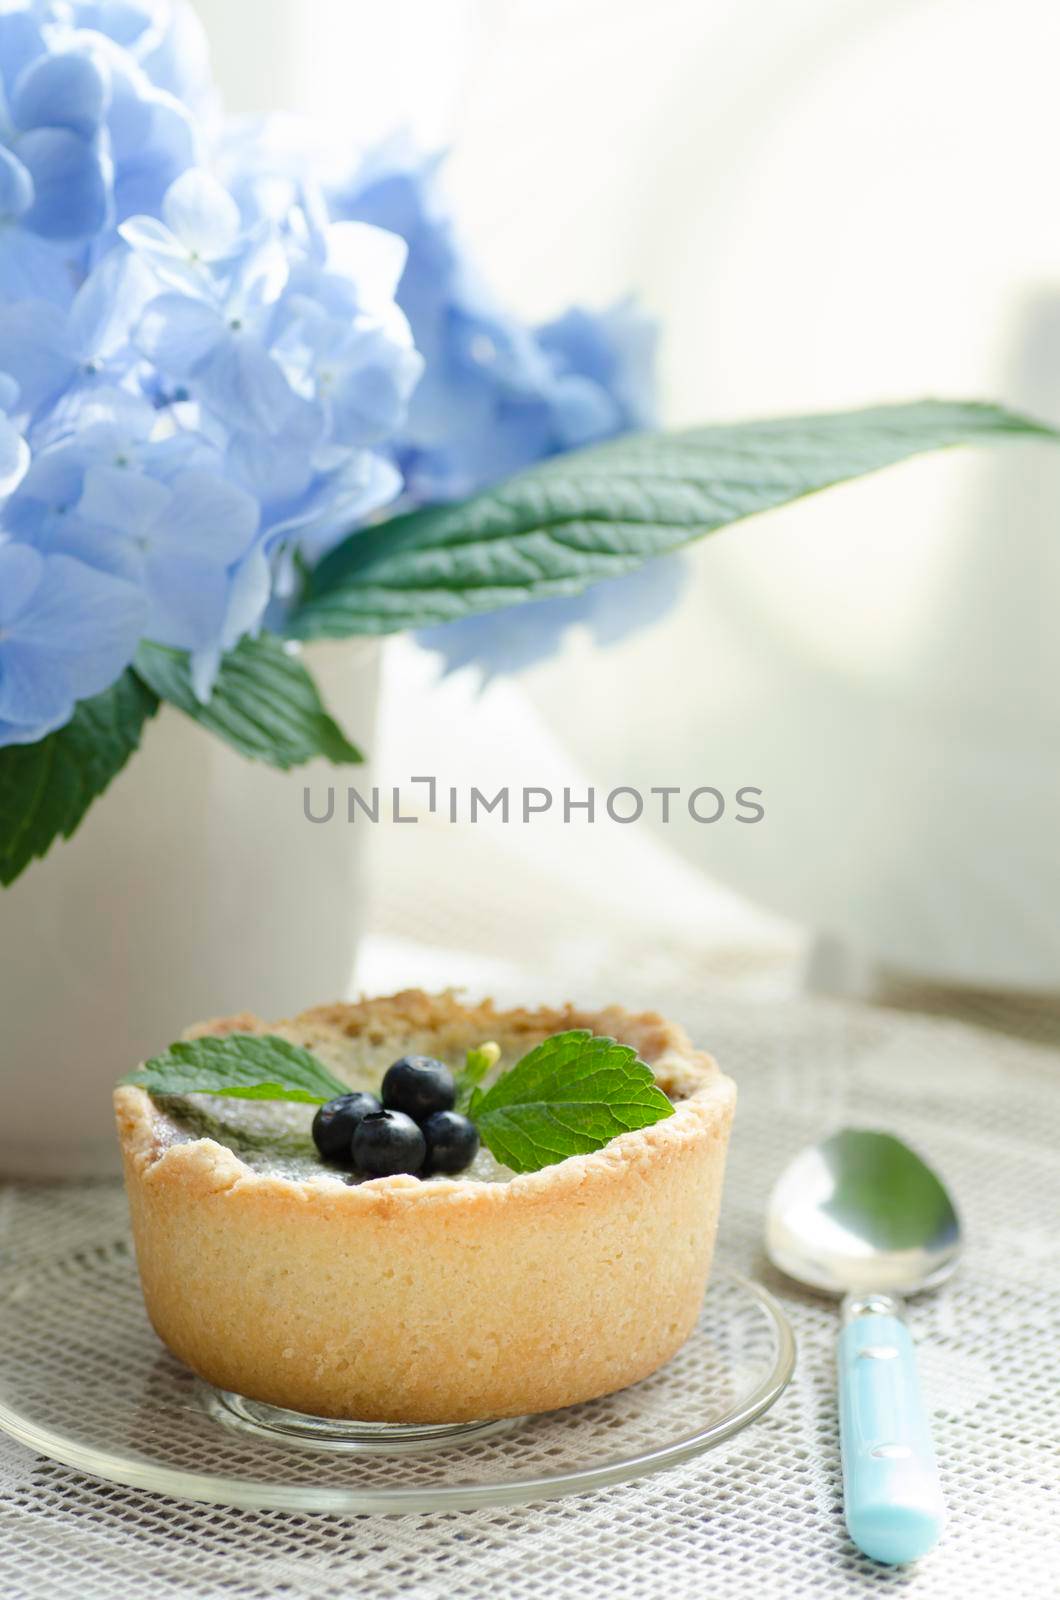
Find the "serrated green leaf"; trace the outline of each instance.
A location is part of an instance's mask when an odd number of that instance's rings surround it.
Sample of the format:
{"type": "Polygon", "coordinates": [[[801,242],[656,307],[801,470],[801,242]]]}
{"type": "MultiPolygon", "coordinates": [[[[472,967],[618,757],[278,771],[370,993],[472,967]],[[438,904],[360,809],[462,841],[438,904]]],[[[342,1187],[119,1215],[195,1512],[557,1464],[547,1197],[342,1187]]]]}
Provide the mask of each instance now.
{"type": "Polygon", "coordinates": [[[76,706],[71,720],[62,728],[34,744],[0,748],[0,885],[10,885],[33,860],[43,856],[57,838],[71,838],[95,798],[105,790],[139,745],[143,724],[157,711],[157,696],[129,670],[109,688],[76,706]]]}
{"type": "Polygon", "coordinates": [[[725,526],[927,451],[1017,437],[1058,438],[1051,429],[992,405],[925,401],[850,412],[709,427],[669,434],[635,435],[551,459],[464,503],[415,512],[354,533],[317,567],[289,631],[302,638],[379,634],[454,620],[529,600],[575,594],[597,580],[619,575],[725,526]]]}
{"type": "Polygon", "coordinates": [[[311,1052],[276,1035],[232,1034],[179,1041],[121,1081],[158,1096],[213,1095],[235,1098],[323,1103],[348,1092],[348,1086],[335,1076],[311,1052]]]}
{"type": "Polygon", "coordinates": [[[482,1140],[497,1160],[518,1173],[532,1172],[572,1156],[599,1150],[620,1134],[650,1125],[674,1113],[672,1104],[655,1083],[652,1072],[631,1047],[584,1030],[569,1030],[546,1039],[471,1101],[471,1114],[482,1140]]]}
{"type": "Polygon", "coordinates": [[[256,639],[246,638],[223,659],[211,697],[204,705],[194,694],[187,653],[148,643],[140,646],[134,669],[159,697],[172,704],[250,759],[261,760],[285,771],[320,756],[336,764],[359,763],[363,758],[325,709],[315,685],[301,659],[273,635],[263,635],[256,639]]]}

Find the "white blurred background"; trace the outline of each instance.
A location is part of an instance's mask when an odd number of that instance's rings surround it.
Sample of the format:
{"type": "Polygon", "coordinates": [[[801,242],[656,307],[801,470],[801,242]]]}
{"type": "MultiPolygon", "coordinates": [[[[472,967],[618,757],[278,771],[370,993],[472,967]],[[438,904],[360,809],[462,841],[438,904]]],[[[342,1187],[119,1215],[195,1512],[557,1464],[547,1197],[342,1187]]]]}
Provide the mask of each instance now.
{"type": "MultiPolygon", "coordinates": [[[[1057,582],[1060,463],[1041,445],[926,460],[718,536],[695,554],[693,577],[678,612],[640,637],[601,653],[575,639],[560,661],[479,695],[470,676],[433,687],[434,664],[405,641],[390,646],[375,775],[388,784],[430,770],[444,782],[760,785],[768,817],[756,828],[561,826],[395,829],[378,844],[375,926],[364,983],[433,947],[440,980],[489,978],[516,935],[541,967],[609,977],[608,915],[635,904],[658,950],[674,926],[764,985],[815,940],[818,980],[839,985],[873,962],[938,980],[1042,990],[1060,988],[1060,896],[1057,582]]],[[[663,323],[663,413],[672,423],[837,407],[932,394],[997,398],[1060,422],[1059,11],[1045,0],[596,0],[198,0],[229,109],[304,111],[352,147],[404,125],[429,146],[450,146],[449,187],[466,232],[501,294],[535,317],[576,301],[601,305],[634,288],[663,323]]]]}

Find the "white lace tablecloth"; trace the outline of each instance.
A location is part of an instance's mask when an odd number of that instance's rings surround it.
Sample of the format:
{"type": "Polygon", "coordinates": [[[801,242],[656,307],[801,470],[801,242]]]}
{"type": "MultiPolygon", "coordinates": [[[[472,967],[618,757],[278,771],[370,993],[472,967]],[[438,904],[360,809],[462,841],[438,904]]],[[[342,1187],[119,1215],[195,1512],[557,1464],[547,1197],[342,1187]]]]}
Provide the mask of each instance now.
{"type": "MultiPolygon", "coordinates": [[[[719,981],[694,987],[690,973],[672,968],[668,984],[649,971],[632,975],[625,993],[635,1002],[647,988],[717,1053],[741,1086],[720,1248],[723,1258],[766,1282],[781,1298],[796,1328],[801,1355],[794,1384],[771,1413],[722,1448],[693,1464],[631,1485],[532,1507],[434,1515],[360,1518],[249,1512],[177,1502],[89,1479],[0,1439],[0,1597],[8,1600],[321,1600],[408,1595],[424,1600],[557,1600],[722,1599],[777,1595],[799,1600],[911,1590],[918,1600],[1046,1600],[1058,1593],[1060,1531],[1060,1234],[1060,1054],[1053,1045],[1011,1036],[1005,1008],[984,1012],[990,1027],[825,1001],[733,999],[719,981]],[[762,1261],[759,1242],[763,1206],[773,1177],[794,1149],[842,1121],[892,1128],[931,1155],[960,1200],[967,1232],[967,1258],[949,1287],[914,1304],[913,1319],[951,1516],[943,1544],[915,1568],[888,1571],[859,1556],[846,1540],[841,1517],[833,1376],[834,1308],[782,1284],[762,1261]]],[[[2,1199],[20,1251],[65,1254],[91,1248],[99,1190],[8,1188],[2,1199]]],[[[1022,1031],[1055,1038],[1053,1017],[1022,1031]]]]}

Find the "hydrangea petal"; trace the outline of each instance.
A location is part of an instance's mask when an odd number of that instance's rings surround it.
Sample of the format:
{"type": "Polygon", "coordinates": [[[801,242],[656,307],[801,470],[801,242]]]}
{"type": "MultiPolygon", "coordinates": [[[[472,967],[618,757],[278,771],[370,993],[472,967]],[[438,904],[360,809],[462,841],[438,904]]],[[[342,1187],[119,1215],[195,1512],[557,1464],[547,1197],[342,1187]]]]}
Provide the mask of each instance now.
{"type": "Polygon", "coordinates": [[[75,0],[76,7],[75,18],[81,28],[98,32],[124,48],[138,52],[146,31],[153,27],[158,8],[151,0],[75,0]]]}
{"type": "Polygon", "coordinates": [[[592,312],[576,306],[537,330],[538,339],[560,373],[579,376],[612,397],[620,418],[616,431],[649,427],[654,420],[655,365],[658,336],[657,325],[626,299],[601,312],[592,312]]]}
{"type": "Polygon", "coordinates": [[[144,615],[143,599],[132,586],[61,554],[44,557],[45,574],[34,595],[10,629],[11,638],[72,659],[70,687],[79,689],[79,697],[94,693],[110,683],[134,653],[144,615]],[[77,662],[84,669],[84,687],[79,686],[77,662]]]}
{"type": "Polygon", "coordinates": [[[6,641],[0,656],[0,725],[8,721],[32,726],[60,719],[70,699],[63,680],[57,680],[38,647],[26,647],[15,641],[6,641]]]}
{"type": "Polygon", "coordinates": [[[299,511],[268,527],[268,547],[273,550],[286,539],[296,539],[300,552],[311,560],[316,560],[367,517],[395,500],[402,490],[403,478],[399,470],[386,458],[369,451],[352,452],[345,468],[322,482],[299,511]]]}
{"type": "Polygon", "coordinates": [[[67,722],[72,711],[68,713],[65,708],[53,717],[29,724],[10,722],[0,718],[0,747],[11,745],[27,745],[36,743],[61,727],[67,722]]]}
{"type": "Polygon", "coordinates": [[[108,221],[108,194],[109,162],[96,145],[62,128],[36,128],[19,136],[16,152],[34,180],[35,200],[24,218],[25,225],[46,239],[76,240],[88,237],[102,229],[108,221]]]}
{"type": "MultiPolygon", "coordinates": [[[[317,432],[315,419],[309,418],[311,426],[305,429],[295,426],[285,429],[279,440],[259,432],[243,429],[232,434],[227,454],[228,463],[233,475],[256,495],[265,507],[279,503],[286,506],[301,499],[316,477],[312,448],[317,432]]],[[[303,413],[296,420],[300,423],[307,421],[303,413]]]]}
{"type": "Polygon", "coordinates": [[[151,536],[155,522],[163,514],[171,496],[170,488],[146,474],[126,467],[97,464],[89,467],[84,475],[84,484],[77,508],[79,517],[86,522],[124,538],[146,542],[151,536]]]}
{"type": "Polygon", "coordinates": [[[186,107],[160,90],[137,96],[119,77],[115,82],[109,128],[116,161],[114,184],[114,211],[118,221],[138,213],[156,213],[170,184],[198,158],[197,134],[186,107]]]}
{"type": "Polygon", "coordinates": [[[290,421],[297,408],[297,399],[285,377],[268,352],[252,334],[232,331],[218,342],[196,369],[195,380],[202,399],[222,417],[234,424],[247,423],[271,435],[278,435],[290,421]]]}
{"type": "Polygon", "coordinates": [[[68,306],[74,291],[74,286],[68,262],[56,246],[21,227],[0,224],[0,303],[46,300],[58,306],[68,306]]]}
{"type": "Polygon", "coordinates": [[[157,547],[164,546],[172,552],[182,551],[188,559],[228,567],[244,554],[256,534],[259,517],[258,503],[252,496],[216,473],[193,469],[178,474],[173,480],[168,501],[156,523],[154,537],[157,547]]]}
{"type": "Polygon", "coordinates": [[[206,264],[189,250],[164,223],[149,215],[135,215],[122,222],[117,231],[144,267],[168,288],[196,299],[212,301],[214,297],[213,284],[206,264]]]}
{"type": "Polygon", "coordinates": [[[225,650],[233,648],[244,635],[253,631],[259,625],[268,600],[271,582],[271,571],[264,547],[260,544],[254,546],[237,566],[232,576],[225,622],[220,639],[225,650]]]}
{"type": "Polygon", "coordinates": [[[58,447],[37,452],[23,480],[4,508],[4,522],[6,530],[22,540],[30,541],[43,548],[81,492],[83,466],[68,449],[58,447]]]}
{"type": "Polygon", "coordinates": [[[127,345],[133,328],[157,289],[147,268],[132,252],[119,245],[107,252],[90,273],[77,291],[70,309],[68,324],[70,343],[83,361],[107,361],[127,345]]]}
{"type": "Polygon", "coordinates": [[[222,567],[209,568],[177,550],[167,549],[150,553],[146,565],[146,575],[149,610],[146,625],[148,636],[157,643],[179,649],[198,650],[208,647],[219,637],[224,623],[229,591],[229,573],[222,567]]]}
{"type": "Polygon", "coordinates": [[[5,9],[0,9],[0,85],[5,89],[8,99],[14,91],[20,76],[32,61],[43,54],[45,46],[39,25],[28,9],[5,9]]]}
{"type": "MultiPolygon", "coordinates": [[[[136,588],[64,555],[41,557],[38,582],[16,616],[5,625],[0,645],[0,722],[30,725],[65,721],[77,700],[97,693],[114,681],[133,656],[146,613],[143,598],[136,588]]],[[[4,590],[13,552],[19,546],[0,546],[0,594],[4,590]]]]}
{"type": "Polygon", "coordinates": [[[391,437],[403,423],[411,395],[423,371],[422,357],[411,347],[395,351],[392,341],[382,330],[376,329],[347,342],[337,353],[336,366],[340,368],[330,389],[331,435],[341,447],[373,443],[391,437]]]}
{"type": "Polygon", "coordinates": [[[232,649],[246,634],[255,632],[261,625],[269,598],[272,580],[271,567],[263,546],[259,543],[254,545],[230,576],[225,615],[217,642],[192,654],[192,686],[197,697],[204,702],[208,700],[220,665],[222,652],[232,649]]]}
{"type": "Polygon", "coordinates": [[[405,268],[408,257],[408,244],[399,235],[366,223],[348,221],[331,224],[325,235],[327,252],[326,263],[329,271],[348,277],[356,286],[358,298],[362,305],[371,306],[392,301],[405,268]]]}
{"type": "Polygon", "coordinates": [[[249,321],[259,314],[263,308],[275,304],[288,282],[290,269],[287,253],[279,239],[267,234],[262,237],[250,239],[248,251],[236,265],[231,278],[229,304],[233,314],[249,321]]]}
{"type": "Polygon", "coordinates": [[[204,260],[221,260],[235,249],[241,229],[239,208],[226,190],[208,173],[198,168],[189,168],[167,189],[162,208],[163,220],[186,250],[204,260]]]}
{"type": "Polygon", "coordinates": [[[37,546],[44,554],[69,556],[95,570],[126,581],[142,591],[144,584],[145,551],[132,541],[116,537],[113,531],[85,521],[74,512],[53,520],[45,537],[37,540],[37,546]]]}
{"type": "Polygon", "coordinates": [[[29,448],[21,434],[6,417],[0,416],[0,497],[9,495],[23,478],[28,467],[30,458],[29,448]]]}
{"type": "Polygon", "coordinates": [[[142,394],[119,387],[104,385],[81,391],[78,397],[76,439],[82,462],[87,465],[102,452],[109,449],[132,456],[139,455],[139,447],[145,443],[153,432],[157,417],[154,407],[142,394]]]}
{"type": "Polygon", "coordinates": [[[8,149],[0,144],[0,221],[22,217],[32,206],[34,198],[34,187],[32,177],[23,163],[8,149]]]}
{"type": "Polygon", "coordinates": [[[44,574],[44,558],[33,547],[21,543],[0,543],[0,627],[9,627],[26,606],[39,585],[44,574]]]}
{"type": "Polygon", "coordinates": [[[196,396],[233,427],[256,428],[274,436],[294,419],[298,400],[280,368],[254,334],[243,330],[238,317],[225,317],[213,306],[175,294],[167,294],[150,303],[136,331],[137,346],[167,374],[194,381],[196,396]]]}
{"type": "Polygon", "coordinates": [[[552,408],[557,447],[564,450],[575,449],[622,431],[623,417],[617,401],[600,384],[573,372],[557,382],[552,393],[552,408]]]}
{"type": "Polygon", "coordinates": [[[133,336],[140,350],[166,373],[179,378],[189,377],[199,363],[203,361],[224,335],[224,320],[213,305],[173,293],[160,296],[148,305],[133,336]]]}
{"type": "Polygon", "coordinates": [[[80,27],[101,34],[130,53],[152,83],[178,97],[199,111],[208,110],[213,100],[206,33],[188,0],[109,0],[76,0],[76,21],[80,27]]]}
{"type": "Polygon", "coordinates": [[[66,129],[83,139],[91,139],[102,124],[107,102],[107,86],[98,67],[89,56],[71,51],[42,55],[28,65],[19,77],[11,102],[11,111],[15,126],[22,130],[46,127],[66,129]]]}
{"type": "Polygon", "coordinates": [[[215,94],[210,75],[209,49],[205,29],[188,0],[173,0],[161,18],[156,7],[146,7],[150,24],[135,42],[134,50],[141,64],[153,83],[166,90],[200,114],[206,115],[212,111],[215,94]]]}
{"type": "Polygon", "coordinates": [[[14,304],[0,304],[0,368],[12,374],[18,383],[22,403],[30,413],[57,397],[72,379],[75,362],[64,312],[51,302],[35,300],[14,304]]]}

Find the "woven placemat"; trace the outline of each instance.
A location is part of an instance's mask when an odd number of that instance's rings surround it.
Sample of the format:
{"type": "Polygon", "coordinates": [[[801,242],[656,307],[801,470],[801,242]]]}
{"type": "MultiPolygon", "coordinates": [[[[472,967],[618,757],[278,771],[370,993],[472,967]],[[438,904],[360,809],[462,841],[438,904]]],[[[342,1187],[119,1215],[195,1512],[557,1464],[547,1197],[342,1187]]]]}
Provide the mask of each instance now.
{"type": "MultiPolygon", "coordinates": [[[[662,997],[738,1079],[741,1094],[721,1236],[721,1255],[780,1294],[798,1332],[801,1360],[794,1385],[770,1414],[725,1447],[690,1466],[624,1487],[528,1508],[349,1520],[178,1503],[89,1479],[0,1441],[0,1594],[4,1600],[167,1600],[345,1600],[349,1596],[474,1600],[487,1595],[526,1600],[782,1596],[804,1600],[912,1588],[918,1598],[1045,1600],[1055,1594],[1060,1470],[1056,1356],[1060,1343],[1060,1094],[1060,1054],[1007,1033],[887,1010],[808,1000],[760,1005],[693,994],[676,992],[662,997]],[[951,1515],[943,1545],[914,1569],[891,1572],[854,1553],[841,1525],[833,1370],[834,1308],[783,1285],[762,1261],[759,1240],[763,1206],[775,1173],[800,1145],[843,1121],[891,1128],[928,1153],[959,1197],[968,1235],[967,1258],[949,1287],[915,1303],[912,1315],[951,1515]]],[[[108,1186],[6,1189],[3,1246],[28,1260],[84,1252],[114,1227],[116,1196],[108,1186]]]]}

